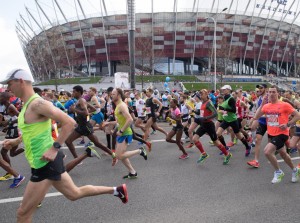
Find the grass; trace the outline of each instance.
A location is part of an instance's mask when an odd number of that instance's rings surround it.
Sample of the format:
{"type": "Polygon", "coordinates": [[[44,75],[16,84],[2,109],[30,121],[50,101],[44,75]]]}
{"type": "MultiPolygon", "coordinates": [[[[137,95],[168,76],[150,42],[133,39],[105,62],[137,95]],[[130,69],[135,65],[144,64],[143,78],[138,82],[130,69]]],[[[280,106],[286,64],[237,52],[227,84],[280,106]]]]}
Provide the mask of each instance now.
{"type": "MultiPolygon", "coordinates": [[[[101,78],[101,77],[82,77],[78,78],[67,78],[57,79],[57,84],[61,85],[68,84],[85,84],[98,83],[101,78]]],[[[39,83],[38,85],[55,85],[55,79],[54,79],[39,83]]]]}
{"type": "Polygon", "coordinates": [[[164,82],[166,81],[166,77],[170,77],[170,81],[172,82],[176,80],[176,81],[189,82],[196,82],[200,80],[195,76],[189,75],[169,75],[150,75],[148,76],[136,76],[136,82],[142,82],[142,77],[145,83],[146,82],[164,82]]]}
{"type": "MultiPolygon", "coordinates": [[[[224,82],[221,84],[222,83],[217,83],[217,89],[220,89],[223,85],[228,84],[232,87],[233,91],[242,87],[243,90],[248,91],[248,90],[250,91],[255,90],[256,86],[257,85],[262,83],[244,82],[232,82],[228,83],[224,82]]],[[[191,91],[203,89],[207,89],[209,90],[213,89],[213,87],[212,83],[184,83],[184,85],[186,89],[191,91]]],[[[269,83],[265,83],[269,86],[271,85],[269,83]]]]}

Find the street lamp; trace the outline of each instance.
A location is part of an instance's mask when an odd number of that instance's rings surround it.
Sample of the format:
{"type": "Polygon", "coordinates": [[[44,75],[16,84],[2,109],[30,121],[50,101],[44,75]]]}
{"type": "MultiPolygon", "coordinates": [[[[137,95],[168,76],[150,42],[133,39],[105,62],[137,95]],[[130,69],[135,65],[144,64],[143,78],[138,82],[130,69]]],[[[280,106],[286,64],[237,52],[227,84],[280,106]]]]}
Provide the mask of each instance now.
{"type": "MultiPolygon", "coordinates": [[[[217,23],[215,18],[211,17],[207,17],[206,19],[210,19],[213,20],[214,24],[214,41],[213,46],[214,44],[213,48],[214,46],[214,91],[216,91],[216,25],[217,23]]],[[[228,9],[226,8],[225,8],[220,12],[223,12],[228,9]]]]}

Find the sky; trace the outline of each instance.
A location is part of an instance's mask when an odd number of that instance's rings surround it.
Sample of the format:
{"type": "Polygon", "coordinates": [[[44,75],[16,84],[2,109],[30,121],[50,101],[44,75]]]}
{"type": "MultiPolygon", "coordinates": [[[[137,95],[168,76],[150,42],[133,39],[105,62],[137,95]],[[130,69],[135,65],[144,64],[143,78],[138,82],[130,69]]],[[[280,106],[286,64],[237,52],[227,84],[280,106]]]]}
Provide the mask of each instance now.
{"type": "MultiPolygon", "coordinates": [[[[16,20],[20,20],[19,14],[22,14],[27,21],[29,17],[25,9],[25,4],[34,16],[40,21],[38,12],[36,7],[35,0],[12,0],[6,1],[2,0],[2,4],[0,8],[0,65],[1,69],[0,74],[0,80],[4,78],[9,71],[15,68],[21,68],[29,71],[29,68],[15,31],[16,20]]],[[[293,11],[299,11],[298,6],[300,9],[299,0],[217,0],[196,0],[199,1],[199,11],[204,11],[209,12],[212,7],[212,3],[215,2],[214,9],[219,12],[226,7],[228,13],[234,13],[236,8],[242,14],[246,6],[250,1],[249,8],[254,8],[256,3],[260,5],[256,10],[257,14],[264,3],[268,6],[272,6],[274,9],[277,5],[282,9],[288,9],[291,4],[293,9],[293,11]]],[[[80,0],[87,15],[101,16],[100,0],[80,0]]],[[[126,12],[126,0],[105,0],[107,9],[107,11],[114,14],[126,12]]],[[[76,9],[73,4],[79,0],[57,0],[64,11],[68,19],[75,18],[76,20],[76,9]]],[[[172,11],[174,3],[174,0],[154,0],[154,12],[172,11]]],[[[53,0],[37,0],[48,15],[51,21],[57,21],[56,18],[53,6],[53,0]]],[[[151,12],[151,0],[136,0],[136,12],[151,12]]],[[[195,0],[178,0],[177,11],[191,11],[195,0]]],[[[268,12],[265,8],[262,12],[262,16],[266,17],[268,12]]],[[[35,31],[39,30],[32,20],[31,22],[35,31]]],[[[58,20],[62,21],[63,17],[58,13],[58,20]]],[[[287,19],[291,21],[294,16],[288,16],[287,19]]],[[[32,37],[33,33],[27,28],[27,30],[32,37]]],[[[277,18],[280,18],[281,14],[277,12],[277,18]]],[[[300,18],[297,18],[297,22],[300,26],[300,18]]],[[[46,25],[45,19],[42,19],[43,24],[46,25]]],[[[251,10],[247,13],[251,16],[251,10]]]]}

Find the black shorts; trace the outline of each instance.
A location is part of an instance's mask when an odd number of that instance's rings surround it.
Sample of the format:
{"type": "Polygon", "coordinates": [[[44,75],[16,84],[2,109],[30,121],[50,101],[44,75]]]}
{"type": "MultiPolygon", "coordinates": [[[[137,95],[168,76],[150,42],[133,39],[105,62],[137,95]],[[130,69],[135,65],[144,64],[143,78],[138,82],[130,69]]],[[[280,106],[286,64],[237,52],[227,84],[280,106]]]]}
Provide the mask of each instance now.
{"type": "Polygon", "coordinates": [[[229,127],[230,127],[234,130],[233,131],[235,134],[239,132],[240,130],[239,125],[237,120],[231,122],[227,122],[223,120],[221,124],[220,125],[221,128],[225,130],[226,129],[229,127]]]}
{"type": "Polygon", "coordinates": [[[182,131],[183,129],[183,125],[181,124],[179,125],[173,126],[172,131],[178,132],[176,131],[182,131]]]}
{"type": "Polygon", "coordinates": [[[202,123],[199,118],[194,118],[194,122],[198,124],[198,125],[202,125],[200,124],[202,123]]]}
{"type": "Polygon", "coordinates": [[[300,127],[296,126],[295,129],[294,136],[300,137],[300,127]]]}
{"type": "Polygon", "coordinates": [[[264,136],[265,132],[266,134],[267,129],[267,125],[266,125],[259,123],[258,128],[257,126],[256,134],[258,134],[262,136],[264,136]]]}
{"type": "Polygon", "coordinates": [[[154,115],[150,114],[147,114],[147,118],[148,116],[147,120],[148,119],[152,118],[152,122],[155,123],[156,121],[156,117],[154,113],[154,115]]]}
{"type": "Polygon", "coordinates": [[[270,143],[271,143],[276,146],[276,150],[278,150],[282,148],[285,144],[286,141],[288,140],[289,136],[283,134],[279,134],[281,135],[273,136],[268,135],[268,136],[270,143]]]}
{"type": "Polygon", "coordinates": [[[212,141],[216,141],[217,140],[217,136],[215,128],[215,124],[211,121],[209,122],[203,122],[201,126],[197,129],[195,134],[196,134],[200,137],[207,133],[210,137],[212,141]]]}
{"type": "Polygon", "coordinates": [[[87,123],[85,124],[87,125],[78,125],[75,129],[75,131],[81,135],[86,136],[90,136],[88,135],[93,134],[94,130],[93,131],[93,127],[89,122],[87,123]]]}
{"type": "Polygon", "coordinates": [[[53,160],[55,161],[50,162],[43,167],[38,169],[36,169],[32,168],[31,171],[32,175],[31,176],[30,181],[34,182],[38,182],[42,181],[46,179],[57,181],[60,181],[61,179],[61,174],[65,172],[65,168],[64,166],[63,159],[65,155],[64,154],[61,150],[59,150],[55,159],[53,160]]]}
{"type": "Polygon", "coordinates": [[[7,130],[5,138],[8,139],[14,139],[19,137],[18,128],[19,127],[8,127],[8,130],[7,130]]]}

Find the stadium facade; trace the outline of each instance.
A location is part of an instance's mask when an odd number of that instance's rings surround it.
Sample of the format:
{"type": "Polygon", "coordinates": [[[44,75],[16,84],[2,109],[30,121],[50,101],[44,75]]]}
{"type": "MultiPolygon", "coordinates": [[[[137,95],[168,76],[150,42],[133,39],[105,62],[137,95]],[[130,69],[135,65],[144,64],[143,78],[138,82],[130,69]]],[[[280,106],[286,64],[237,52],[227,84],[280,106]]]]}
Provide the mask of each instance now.
{"type": "MultiPolygon", "coordinates": [[[[160,2],[155,0],[142,1],[136,0],[135,29],[135,54],[137,70],[151,74],[162,72],[176,74],[176,64],[180,61],[183,65],[183,74],[202,74],[213,70],[214,37],[216,34],[216,44],[217,70],[222,73],[233,74],[261,75],[272,74],[279,76],[298,76],[300,57],[300,37],[299,0],[213,0],[209,1],[197,0],[177,0],[160,2]],[[162,64],[168,64],[164,72],[161,68],[162,64]]],[[[107,3],[112,1],[99,0],[100,9],[89,17],[82,0],[72,1],[76,17],[68,18],[65,14],[72,9],[62,7],[57,1],[52,0],[53,5],[52,9],[46,8],[40,1],[36,1],[37,10],[36,15],[26,7],[27,19],[22,14],[16,26],[16,31],[31,71],[37,80],[43,80],[52,78],[58,70],[65,73],[75,71],[81,73],[101,75],[111,74],[121,71],[128,71],[129,50],[128,41],[128,17],[126,11],[126,0],[122,1],[124,13],[110,13],[107,9],[107,3]]],[[[113,1],[117,4],[121,0],[113,1]]]]}

